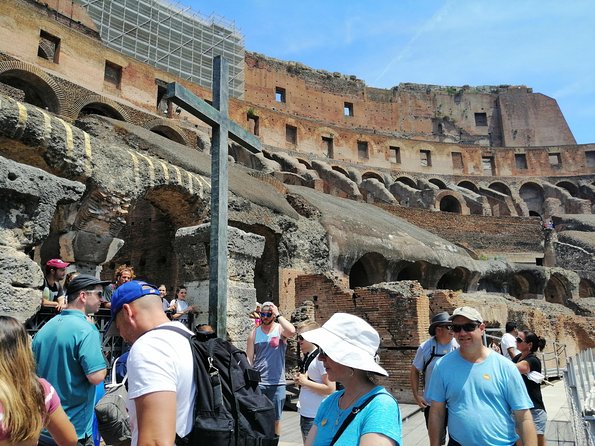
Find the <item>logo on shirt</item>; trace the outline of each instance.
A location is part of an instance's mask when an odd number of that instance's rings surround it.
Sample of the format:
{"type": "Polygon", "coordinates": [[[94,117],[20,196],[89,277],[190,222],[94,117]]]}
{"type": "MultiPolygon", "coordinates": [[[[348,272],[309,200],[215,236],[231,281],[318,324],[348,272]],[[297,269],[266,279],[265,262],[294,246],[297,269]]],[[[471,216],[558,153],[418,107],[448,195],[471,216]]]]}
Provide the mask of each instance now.
{"type": "Polygon", "coordinates": [[[491,380],[491,378],[489,374],[483,374],[483,379],[485,380],[489,380],[487,381],[491,380]]]}

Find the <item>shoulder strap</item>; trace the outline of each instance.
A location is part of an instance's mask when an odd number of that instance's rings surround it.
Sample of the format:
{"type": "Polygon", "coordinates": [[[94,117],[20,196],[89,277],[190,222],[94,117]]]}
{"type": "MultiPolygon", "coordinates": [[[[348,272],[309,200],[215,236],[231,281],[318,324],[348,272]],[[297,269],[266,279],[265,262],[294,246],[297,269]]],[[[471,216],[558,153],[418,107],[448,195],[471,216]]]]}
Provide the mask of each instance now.
{"type": "Polygon", "coordinates": [[[300,366],[300,373],[306,373],[308,369],[308,368],[313,361],[317,356],[318,356],[319,352],[318,346],[317,348],[308,354],[307,355],[301,363],[300,366]]]}
{"type": "Polygon", "coordinates": [[[358,413],[362,410],[377,396],[382,393],[376,393],[366,399],[360,406],[354,407],[350,413],[344,421],[339,429],[336,433],[331,442],[328,446],[332,446],[336,443],[350,423],[351,423],[358,413]]]}
{"type": "Polygon", "coordinates": [[[435,354],[435,350],[436,346],[434,344],[432,347],[431,354],[429,358],[424,364],[422,371],[422,374],[425,374],[427,368],[432,361],[435,356],[438,356],[436,355],[435,354]]]}

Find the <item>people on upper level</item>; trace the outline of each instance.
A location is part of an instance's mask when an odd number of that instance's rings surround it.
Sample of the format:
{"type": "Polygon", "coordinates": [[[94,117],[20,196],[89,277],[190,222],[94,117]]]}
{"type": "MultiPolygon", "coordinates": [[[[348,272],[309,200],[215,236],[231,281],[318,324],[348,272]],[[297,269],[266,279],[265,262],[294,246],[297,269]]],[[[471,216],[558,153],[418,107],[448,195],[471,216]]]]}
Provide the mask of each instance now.
{"type": "Polygon", "coordinates": [[[102,306],[106,308],[111,308],[111,297],[115,289],[116,289],[124,283],[126,283],[132,280],[136,277],[134,271],[133,267],[123,264],[118,267],[115,272],[114,277],[114,282],[109,284],[104,288],[103,293],[102,306]]]}
{"type": "Polygon", "coordinates": [[[195,311],[194,306],[189,305],[186,301],[188,291],[186,286],[182,285],[176,289],[176,294],[175,298],[171,300],[168,310],[171,312],[172,316],[171,315],[172,320],[176,320],[188,326],[190,320],[189,315],[195,311]]]}
{"type": "Polygon", "coordinates": [[[66,269],[70,264],[58,258],[47,260],[45,268],[45,274],[42,295],[42,306],[48,308],[55,308],[59,313],[66,305],[66,301],[64,289],[61,283],[64,279],[66,273],[66,269]]]}
{"type": "Polygon", "coordinates": [[[517,348],[516,341],[516,337],[518,336],[517,323],[513,321],[508,321],[505,328],[506,332],[503,336],[500,343],[501,351],[504,356],[508,359],[512,360],[519,352],[517,348]]]}

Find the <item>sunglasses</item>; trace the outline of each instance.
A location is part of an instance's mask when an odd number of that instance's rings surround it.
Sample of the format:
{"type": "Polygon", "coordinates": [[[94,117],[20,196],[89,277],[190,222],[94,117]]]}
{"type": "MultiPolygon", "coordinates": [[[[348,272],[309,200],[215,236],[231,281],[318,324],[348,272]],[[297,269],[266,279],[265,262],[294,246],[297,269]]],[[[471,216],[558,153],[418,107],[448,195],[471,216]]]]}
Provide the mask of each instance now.
{"type": "Polygon", "coordinates": [[[86,293],[90,293],[97,294],[100,299],[103,297],[103,291],[99,290],[85,290],[86,293]]]}
{"type": "Polygon", "coordinates": [[[522,338],[518,337],[516,339],[517,344],[518,343],[523,343],[525,342],[522,338]]]}
{"type": "Polygon", "coordinates": [[[466,324],[453,324],[452,326],[452,330],[456,333],[462,332],[460,331],[463,330],[466,332],[471,332],[475,331],[480,324],[474,323],[468,323],[466,324]]]}
{"type": "Polygon", "coordinates": [[[452,330],[452,325],[439,325],[435,328],[443,328],[447,330],[452,330]]]}
{"type": "Polygon", "coordinates": [[[260,312],[260,316],[263,317],[270,317],[274,314],[271,312],[260,312]]]}

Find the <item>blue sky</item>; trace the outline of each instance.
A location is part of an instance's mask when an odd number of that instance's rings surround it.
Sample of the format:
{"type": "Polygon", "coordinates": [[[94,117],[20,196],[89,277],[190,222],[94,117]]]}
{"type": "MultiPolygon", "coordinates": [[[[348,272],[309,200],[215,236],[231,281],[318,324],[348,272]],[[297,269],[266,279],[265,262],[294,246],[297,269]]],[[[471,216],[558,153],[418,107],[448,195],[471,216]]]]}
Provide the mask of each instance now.
{"type": "Polygon", "coordinates": [[[578,143],[595,143],[595,4],[588,0],[334,0],[277,1],[271,0],[177,0],[203,15],[215,14],[235,23],[244,36],[246,49],[287,61],[297,61],[313,68],[355,75],[372,87],[387,88],[406,82],[461,86],[496,85],[525,85],[556,99],[578,143]]]}

